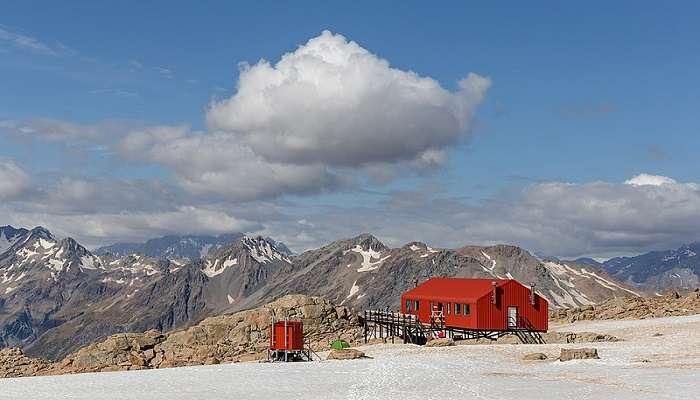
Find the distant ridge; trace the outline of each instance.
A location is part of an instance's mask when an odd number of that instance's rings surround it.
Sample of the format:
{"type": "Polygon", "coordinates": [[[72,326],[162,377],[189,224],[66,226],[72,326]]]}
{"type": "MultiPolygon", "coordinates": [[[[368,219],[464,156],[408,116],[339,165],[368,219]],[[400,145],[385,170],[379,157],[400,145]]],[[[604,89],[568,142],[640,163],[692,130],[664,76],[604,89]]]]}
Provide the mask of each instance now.
{"type": "Polygon", "coordinates": [[[190,259],[202,258],[206,256],[210,250],[230,243],[242,237],[243,233],[230,233],[217,236],[205,235],[170,235],[152,239],[142,243],[119,243],[98,248],[94,252],[99,255],[103,255],[108,253],[118,256],[123,256],[131,254],[139,254],[151,257],[190,259]]]}

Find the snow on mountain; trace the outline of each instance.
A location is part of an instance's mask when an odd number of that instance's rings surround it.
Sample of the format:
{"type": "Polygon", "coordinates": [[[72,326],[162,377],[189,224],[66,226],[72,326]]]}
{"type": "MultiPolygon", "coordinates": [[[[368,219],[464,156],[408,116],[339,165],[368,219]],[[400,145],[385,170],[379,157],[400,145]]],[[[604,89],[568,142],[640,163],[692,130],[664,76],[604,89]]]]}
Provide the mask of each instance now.
{"type": "MultiPolygon", "coordinates": [[[[366,249],[368,250],[363,249],[361,245],[357,245],[353,248],[345,251],[344,254],[346,254],[349,252],[354,252],[359,254],[362,258],[361,267],[357,269],[357,272],[366,272],[375,270],[379,268],[383,262],[387,260],[392,255],[387,255],[383,258],[380,251],[376,251],[371,248],[366,249]]],[[[350,266],[351,264],[347,265],[350,266]]]]}
{"type": "Polygon", "coordinates": [[[222,273],[229,267],[234,266],[238,264],[238,258],[226,258],[223,262],[219,259],[215,259],[214,261],[208,260],[206,262],[206,267],[201,271],[210,278],[212,278],[222,273]]]}
{"type": "Polygon", "coordinates": [[[551,307],[575,307],[593,304],[611,297],[637,295],[639,294],[606,275],[603,271],[591,266],[584,268],[572,262],[564,262],[552,259],[543,261],[535,257],[528,252],[515,246],[501,245],[483,247],[479,246],[466,246],[456,250],[462,254],[470,256],[478,260],[483,271],[494,278],[505,279],[516,279],[527,285],[534,284],[535,290],[549,301],[551,307]]]}
{"type": "Polygon", "coordinates": [[[642,289],[661,291],[672,288],[679,288],[692,289],[700,286],[700,242],[682,246],[677,249],[651,252],[632,257],[618,257],[610,259],[602,264],[602,268],[612,276],[624,282],[642,289]]]}
{"type": "Polygon", "coordinates": [[[260,237],[251,237],[245,236],[242,240],[243,244],[248,248],[252,257],[260,263],[268,263],[277,260],[284,261],[288,263],[291,261],[288,256],[279,250],[270,240],[260,237]]]}

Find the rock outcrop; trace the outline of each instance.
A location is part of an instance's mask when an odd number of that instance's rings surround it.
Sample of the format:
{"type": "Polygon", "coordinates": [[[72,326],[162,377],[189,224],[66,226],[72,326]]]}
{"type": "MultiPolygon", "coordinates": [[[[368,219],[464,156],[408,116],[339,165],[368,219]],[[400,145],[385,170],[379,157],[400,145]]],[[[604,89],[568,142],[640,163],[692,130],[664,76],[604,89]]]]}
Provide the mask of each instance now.
{"type": "Polygon", "coordinates": [[[531,353],[524,355],[521,360],[528,361],[539,361],[548,359],[547,355],[543,353],[531,353]]]}
{"type": "MultiPolygon", "coordinates": [[[[553,331],[542,334],[542,337],[547,344],[587,343],[598,342],[617,342],[623,340],[615,336],[591,332],[555,332],[553,331]]],[[[514,335],[501,336],[496,341],[486,338],[462,340],[456,342],[460,345],[483,344],[521,344],[520,339],[514,335]]]]}
{"type": "Polygon", "coordinates": [[[424,345],[427,347],[446,347],[453,346],[455,345],[455,341],[453,339],[449,338],[438,338],[430,340],[424,345]]]}
{"type": "Polygon", "coordinates": [[[346,307],[337,306],[322,298],[299,295],[288,295],[262,307],[229,315],[211,317],[192,327],[163,334],[153,329],[144,333],[129,333],[112,335],[105,340],[80,349],[56,363],[26,357],[17,349],[7,349],[0,352],[0,360],[3,364],[0,374],[7,377],[92,372],[120,371],[214,364],[265,359],[269,340],[268,329],[273,313],[279,317],[287,314],[290,318],[303,320],[305,337],[315,351],[328,350],[333,340],[342,339],[354,343],[361,337],[361,327],[357,315],[346,307]]]}
{"type": "Polygon", "coordinates": [[[0,378],[8,378],[28,376],[39,375],[46,373],[53,366],[50,362],[43,360],[25,356],[21,350],[17,348],[6,348],[0,350],[0,378]]]}
{"type": "Polygon", "coordinates": [[[332,349],[329,353],[327,357],[328,360],[345,360],[365,358],[366,356],[364,352],[354,349],[348,348],[343,349],[332,349]]]}
{"type": "Polygon", "coordinates": [[[559,360],[562,361],[568,361],[576,359],[598,359],[600,358],[598,354],[597,349],[593,348],[582,348],[580,349],[561,349],[559,360]]]}
{"type": "Polygon", "coordinates": [[[697,289],[691,292],[682,293],[677,291],[673,291],[660,296],[646,297],[632,297],[611,299],[600,304],[568,309],[558,309],[551,312],[549,321],[558,322],[573,322],[581,320],[633,319],[642,319],[675,316],[691,315],[700,313],[700,290],[697,289]]]}

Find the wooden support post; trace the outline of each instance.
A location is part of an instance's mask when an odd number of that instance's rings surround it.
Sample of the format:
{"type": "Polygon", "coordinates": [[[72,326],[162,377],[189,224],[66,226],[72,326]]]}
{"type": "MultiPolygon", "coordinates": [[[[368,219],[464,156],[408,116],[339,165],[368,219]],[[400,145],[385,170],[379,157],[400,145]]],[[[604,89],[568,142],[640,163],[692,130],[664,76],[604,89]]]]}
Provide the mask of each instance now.
{"type": "Polygon", "coordinates": [[[367,317],[368,319],[368,313],[366,309],[364,312],[364,343],[367,344],[367,336],[368,330],[367,332],[368,326],[367,327],[368,322],[367,317]]]}

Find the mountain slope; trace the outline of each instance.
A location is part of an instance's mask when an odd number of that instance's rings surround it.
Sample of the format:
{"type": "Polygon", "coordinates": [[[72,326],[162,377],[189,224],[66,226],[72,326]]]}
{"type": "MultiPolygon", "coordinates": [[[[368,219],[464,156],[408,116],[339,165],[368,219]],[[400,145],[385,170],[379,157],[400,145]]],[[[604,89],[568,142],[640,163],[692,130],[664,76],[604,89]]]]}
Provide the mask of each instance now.
{"type": "Polygon", "coordinates": [[[609,274],[622,281],[638,287],[659,291],[671,288],[679,288],[692,289],[700,286],[700,242],[684,246],[674,250],[656,251],[633,257],[619,257],[611,259],[603,263],[603,267],[609,274]]]}
{"type": "Polygon", "coordinates": [[[401,294],[416,284],[434,276],[517,279],[526,284],[535,284],[536,290],[550,301],[551,307],[572,307],[593,304],[611,297],[638,295],[637,293],[619,283],[600,270],[568,263],[562,264],[550,261],[541,262],[526,251],[517,247],[504,245],[485,247],[469,246],[454,250],[446,249],[434,249],[424,243],[412,242],[400,248],[390,249],[370,234],[364,234],[354,238],[337,241],[316,250],[308,251],[292,258],[292,264],[283,266],[272,276],[267,276],[267,284],[232,306],[233,310],[255,306],[282,294],[299,293],[325,297],[332,301],[359,309],[370,308],[398,307],[401,294]]]}
{"type": "Polygon", "coordinates": [[[191,261],[150,257],[137,254],[119,257],[109,253],[98,257],[70,238],[58,240],[46,230],[40,227],[30,230],[15,229],[3,228],[2,235],[8,244],[0,255],[0,346],[22,346],[28,354],[56,359],[79,347],[118,332],[154,329],[165,330],[189,326],[211,315],[217,315],[235,301],[251,294],[282,266],[289,264],[290,260],[269,241],[262,238],[240,238],[212,252],[207,259],[191,261]]]}

